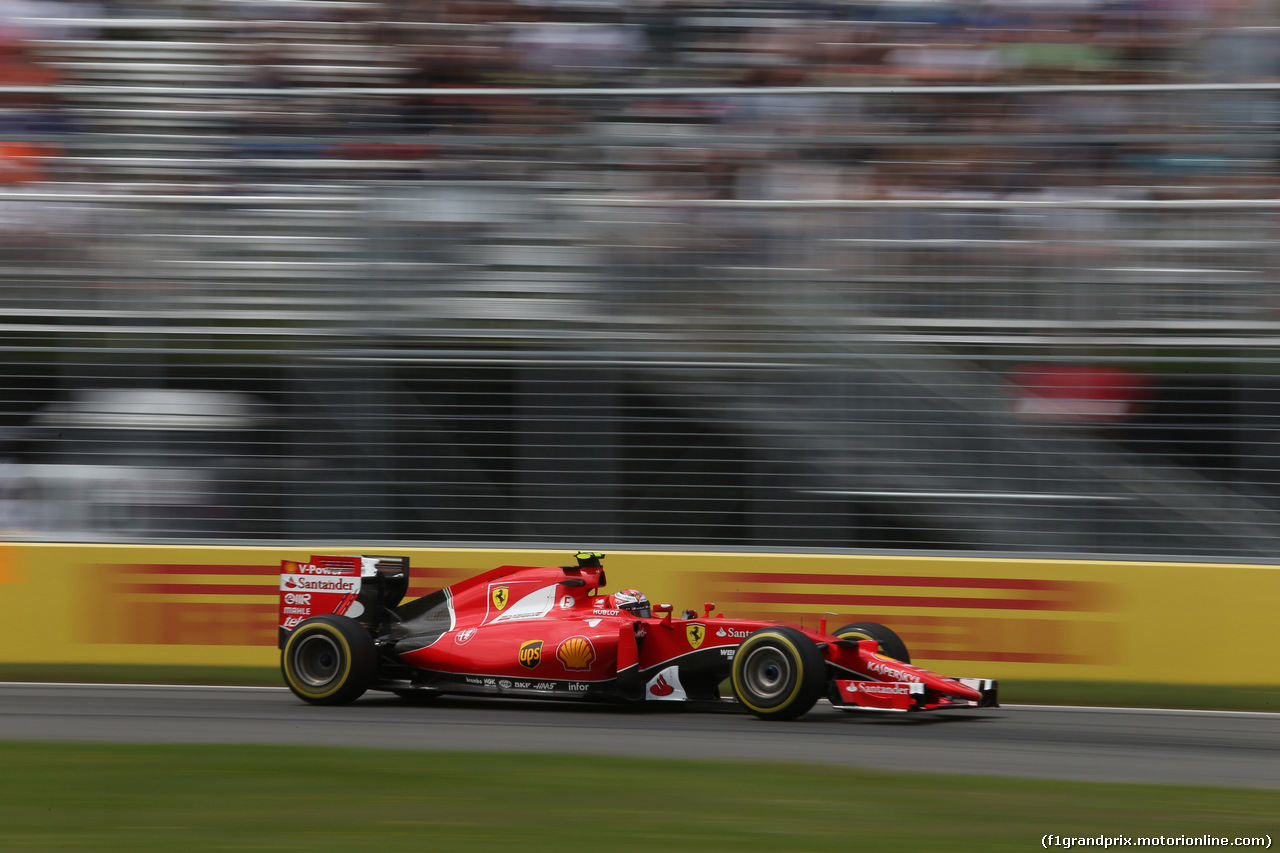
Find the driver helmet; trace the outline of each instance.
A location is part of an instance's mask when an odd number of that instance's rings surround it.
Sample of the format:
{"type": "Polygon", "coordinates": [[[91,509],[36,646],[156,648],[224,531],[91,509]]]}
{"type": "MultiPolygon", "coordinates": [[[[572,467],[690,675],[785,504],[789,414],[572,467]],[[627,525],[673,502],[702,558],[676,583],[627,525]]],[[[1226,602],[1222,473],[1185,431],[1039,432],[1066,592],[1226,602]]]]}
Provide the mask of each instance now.
{"type": "Polygon", "coordinates": [[[634,589],[619,590],[614,596],[615,606],[620,609],[642,618],[650,618],[652,612],[650,603],[643,593],[634,589]]]}

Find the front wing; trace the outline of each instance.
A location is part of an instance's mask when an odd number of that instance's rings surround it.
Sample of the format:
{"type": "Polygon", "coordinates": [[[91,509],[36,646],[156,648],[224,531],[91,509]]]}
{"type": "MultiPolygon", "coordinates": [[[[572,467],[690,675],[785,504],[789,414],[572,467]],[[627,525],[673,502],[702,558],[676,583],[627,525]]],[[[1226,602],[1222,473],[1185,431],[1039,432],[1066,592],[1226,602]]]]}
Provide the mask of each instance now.
{"type": "Polygon", "coordinates": [[[831,699],[833,706],[847,710],[870,710],[896,712],[915,712],[939,710],[951,708],[998,708],[998,684],[994,679],[958,678],[954,680],[976,692],[980,698],[972,699],[943,693],[921,682],[895,681],[875,681],[835,679],[831,699]]]}

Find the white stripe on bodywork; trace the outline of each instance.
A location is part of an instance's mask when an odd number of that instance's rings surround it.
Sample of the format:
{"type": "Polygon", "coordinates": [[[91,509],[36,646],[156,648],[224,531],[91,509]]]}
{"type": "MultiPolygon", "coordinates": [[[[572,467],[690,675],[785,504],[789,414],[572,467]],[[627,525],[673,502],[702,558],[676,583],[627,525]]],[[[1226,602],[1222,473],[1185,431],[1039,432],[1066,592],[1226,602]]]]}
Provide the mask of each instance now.
{"type": "Polygon", "coordinates": [[[662,670],[649,681],[645,689],[645,699],[655,701],[686,701],[688,696],[679,679],[679,667],[672,665],[662,670]],[[665,687],[670,688],[670,693],[655,694],[652,689],[661,683],[665,683],[665,687]]]}
{"type": "Polygon", "coordinates": [[[522,597],[519,601],[509,607],[492,620],[493,624],[505,622],[536,618],[546,616],[554,606],[558,585],[553,584],[542,588],[522,597]]]}

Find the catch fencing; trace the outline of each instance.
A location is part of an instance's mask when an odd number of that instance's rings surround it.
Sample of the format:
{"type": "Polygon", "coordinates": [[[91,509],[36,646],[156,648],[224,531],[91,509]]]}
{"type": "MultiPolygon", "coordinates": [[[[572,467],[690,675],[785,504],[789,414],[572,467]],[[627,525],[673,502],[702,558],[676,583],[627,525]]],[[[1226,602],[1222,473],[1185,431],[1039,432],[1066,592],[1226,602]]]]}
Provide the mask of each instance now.
{"type": "Polygon", "coordinates": [[[1280,551],[1280,385],[1277,354],[1275,84],[595,88],[415,88],[391,85],[376,65],[328,67],[323,81],[284,89],[227,84],[213,45],[118,43],[49,41],[45,55],[91,81],[38,89],[57,104],[55,125],[8,127],[10,165],[31,169],[0,190],[0,490],[0,527],[10,539],[169,542],[326,541],[1023,553],[1267,561],[1280,551]]]}

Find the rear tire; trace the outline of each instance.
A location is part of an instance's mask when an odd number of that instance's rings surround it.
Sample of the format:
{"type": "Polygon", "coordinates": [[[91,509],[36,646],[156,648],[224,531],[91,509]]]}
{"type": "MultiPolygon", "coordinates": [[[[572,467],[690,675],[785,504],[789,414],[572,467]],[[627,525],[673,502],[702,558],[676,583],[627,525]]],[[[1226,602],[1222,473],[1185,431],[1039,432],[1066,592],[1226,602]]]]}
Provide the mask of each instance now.
{"type": "Polygon", "coordinates": [[[911,663],[910,655],[904,641],[892,630],[882,624],[871,622],[860,622],[846,625],[832,632],[833,635],[841,639],[856,640],[877,640],[879,653],[904,663],[911,663]]]}
{"type": "Polygon", "coordinates": [[[349,703],[363,695],[374,681],[377,667],[377,654],[373,639],[366,628],[354,619],[338,615],[321,615],[302,621],[290,635],[282,652],[281,667],[285,682],[292,692],[302,700],[314,705],[335,705],[349,703]]]}
{"type": "Polygon", "coordinates": [[[733,691],[739,702],[758,718],[773,720],[789,720],[797,718],[809,711],[824,691],[826,666],[823,657],[812,640],[797,629],[786,627],[766,627],[753,632],[740,644],[735,653],[730,680],[733,691]]]}

